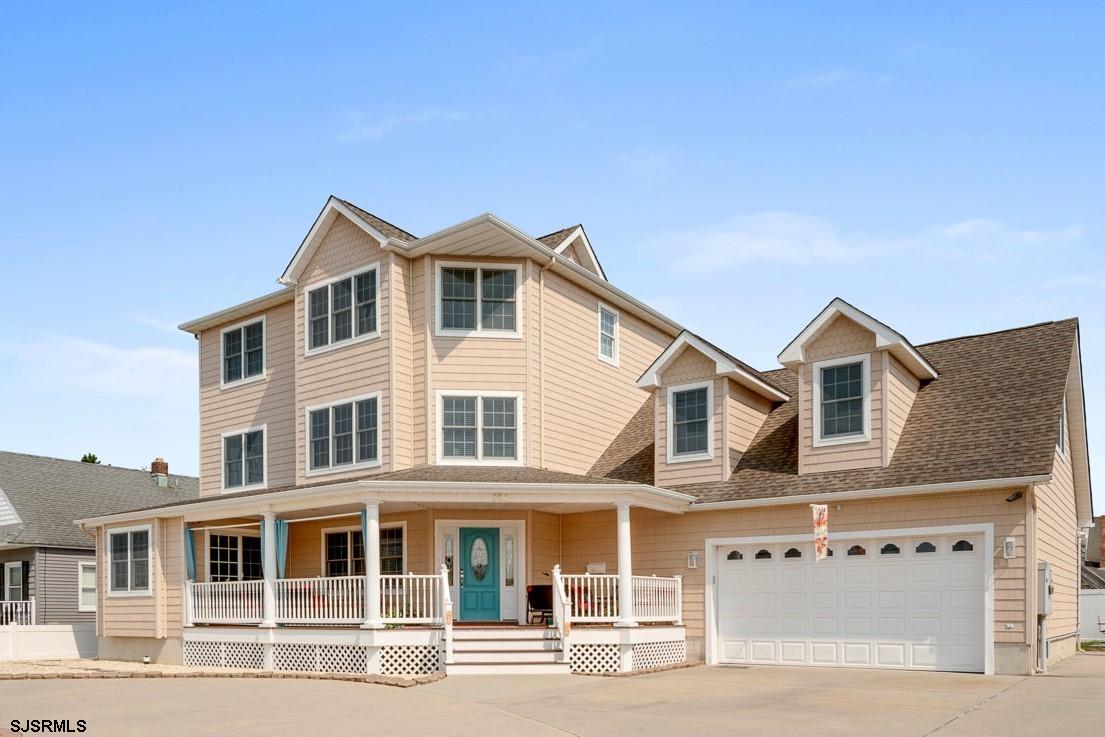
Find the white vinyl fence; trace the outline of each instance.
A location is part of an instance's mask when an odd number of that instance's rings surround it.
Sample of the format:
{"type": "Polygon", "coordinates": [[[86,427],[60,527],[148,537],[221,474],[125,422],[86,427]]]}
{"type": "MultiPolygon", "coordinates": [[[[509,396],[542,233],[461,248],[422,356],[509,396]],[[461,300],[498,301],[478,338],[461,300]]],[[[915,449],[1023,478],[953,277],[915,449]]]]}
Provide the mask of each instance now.
{"type": "Polygon", "coordinates": [[[1080,591],[1079,604],[1079,633],[1082,640],[1105,640],[1105,633],[1101,632],[1105,624],[1105,590],[1084,589],[1080,591]]]}
{"type": "Polygon", "coordinates": [[[0,661],[53,659],[94,658],[99,654],[94,622],[76,624],[60,625],[33,625],[29,626],[13,625],[0,626],[0,661]]]}

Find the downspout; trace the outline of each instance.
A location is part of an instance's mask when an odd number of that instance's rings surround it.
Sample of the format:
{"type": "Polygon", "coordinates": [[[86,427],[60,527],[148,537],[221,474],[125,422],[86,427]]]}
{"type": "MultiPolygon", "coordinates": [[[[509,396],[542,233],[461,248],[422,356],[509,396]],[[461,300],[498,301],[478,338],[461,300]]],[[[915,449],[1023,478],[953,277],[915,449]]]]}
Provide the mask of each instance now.
{"type": "Polygon", "coordinates": [[[1035,484],[1027,486],[1025,504],[1026,553],[1025,558],[1025,598],[1026,602],[1025,643],[1029,647],[1030,663],[1030,672],[1036,672],[1040,663],[1038,631],[1036,569],[1037,546],[1036,541],[1036,505],[1035,484]]]}

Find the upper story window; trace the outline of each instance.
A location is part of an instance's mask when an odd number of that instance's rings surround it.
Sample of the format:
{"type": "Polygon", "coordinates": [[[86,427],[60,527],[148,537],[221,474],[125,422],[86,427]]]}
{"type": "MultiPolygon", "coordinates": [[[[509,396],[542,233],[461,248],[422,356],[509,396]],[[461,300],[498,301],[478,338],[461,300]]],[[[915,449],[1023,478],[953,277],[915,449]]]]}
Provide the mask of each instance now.
{"type": "Polygon", "coordinates": [[[229,491],[262,486],[265,481],[265,427],[223,433],[223,489],[229,491]]]}
{"type": "Polygon", "coordinates": [[[221,349],[222,361],[221,385],[224,387],[249,380],[262,378],[265,373],[265,318],[260,319],[232,326],[221,331],[221,349]]]}
{"type": "Polygon", "coordinates": [[[865,355],[818,362],[813,364],[813,400],[815,435],[813,444],[820,445],[864,441],[870,439],[869,394],[869,357],[865,355]]]}
{"type": "Polygon", "coordinates": [[[308,289],[306,295],[307,312],[306,329],[307,352],[317,351],[378,335],[377,266],[373,265],[369,268],[334,278],[321,285],[308,289]]]}
{"type": "Polygon", "coordinates": [[[151,593],[150,578],[150,541],[151,527],[147,526],[108,531],[108,551],[110,567],[109,588],[111,595],[126,595],[147,594],[151,593]]]}
{"type": "Polygon", "coordinates": [[[614,365],[618,365],[619,349],[619,313],[601,304],[598,309],[599,358],[614,365]]]}
{"type": "Polygon", "coordinates": [[[438,287],[437,334],[442,335],[456,335],[461,336],[474,334],[501,337],[519,337],[518,289],[521,279],[521,267],[510,265],[471,265],[470,264],[439,264],[438,275],[438,287]]]}
{"type": "Polygon", "coordinates": [[[667,423],[668,439],[668,463],[713,458],[712,444],[713,422],[712,400],[713,388],[712,382],[698,384],[670,387],[668,391],[668,419],[667,423]]]}
{"type": "Polygon", "coordinates": [[[323,406],[307,408],[308,464],[308,475],[365,467],[379,466],[379,392],[323,406]]]}
{"type": "Polygon", "coordinates": [[[438,399],[438,455],[440,463],[453,463],[478,462],[490,465],[513,465],[520,462],[521,433],[519,422],[521,411],[521,395],[514,393],[489,393],[439,392],[438,399]]]}

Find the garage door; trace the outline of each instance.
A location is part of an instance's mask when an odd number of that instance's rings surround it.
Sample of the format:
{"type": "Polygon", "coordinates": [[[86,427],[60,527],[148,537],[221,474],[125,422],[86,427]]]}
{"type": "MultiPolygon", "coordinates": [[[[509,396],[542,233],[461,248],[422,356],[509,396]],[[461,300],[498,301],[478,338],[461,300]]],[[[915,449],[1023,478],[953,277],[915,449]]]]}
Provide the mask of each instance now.
{"type": "Polygon", "coordinates": [[[983,535],[887,537],[874,533],[864,539],[830,540],[831,557],[814,562],[812,543],[783,543],[745,544],[719,548],[717,573],[717,636],[719,662],[920,669],[982,672],[985,668],[983,535]]]}

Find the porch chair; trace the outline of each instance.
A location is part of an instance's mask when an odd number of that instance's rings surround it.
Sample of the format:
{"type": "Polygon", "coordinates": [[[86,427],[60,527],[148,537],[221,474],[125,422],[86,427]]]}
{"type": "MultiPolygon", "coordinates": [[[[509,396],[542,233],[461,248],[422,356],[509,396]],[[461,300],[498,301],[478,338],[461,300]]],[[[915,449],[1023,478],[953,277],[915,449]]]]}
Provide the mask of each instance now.
{"type": "Polygon", "coordinates": [[[552,585],[527,585],[527,624],[533,624],[534,615],[538,616],[538,623],[542,622],[553,615],[552,590],[552,585]]]}

